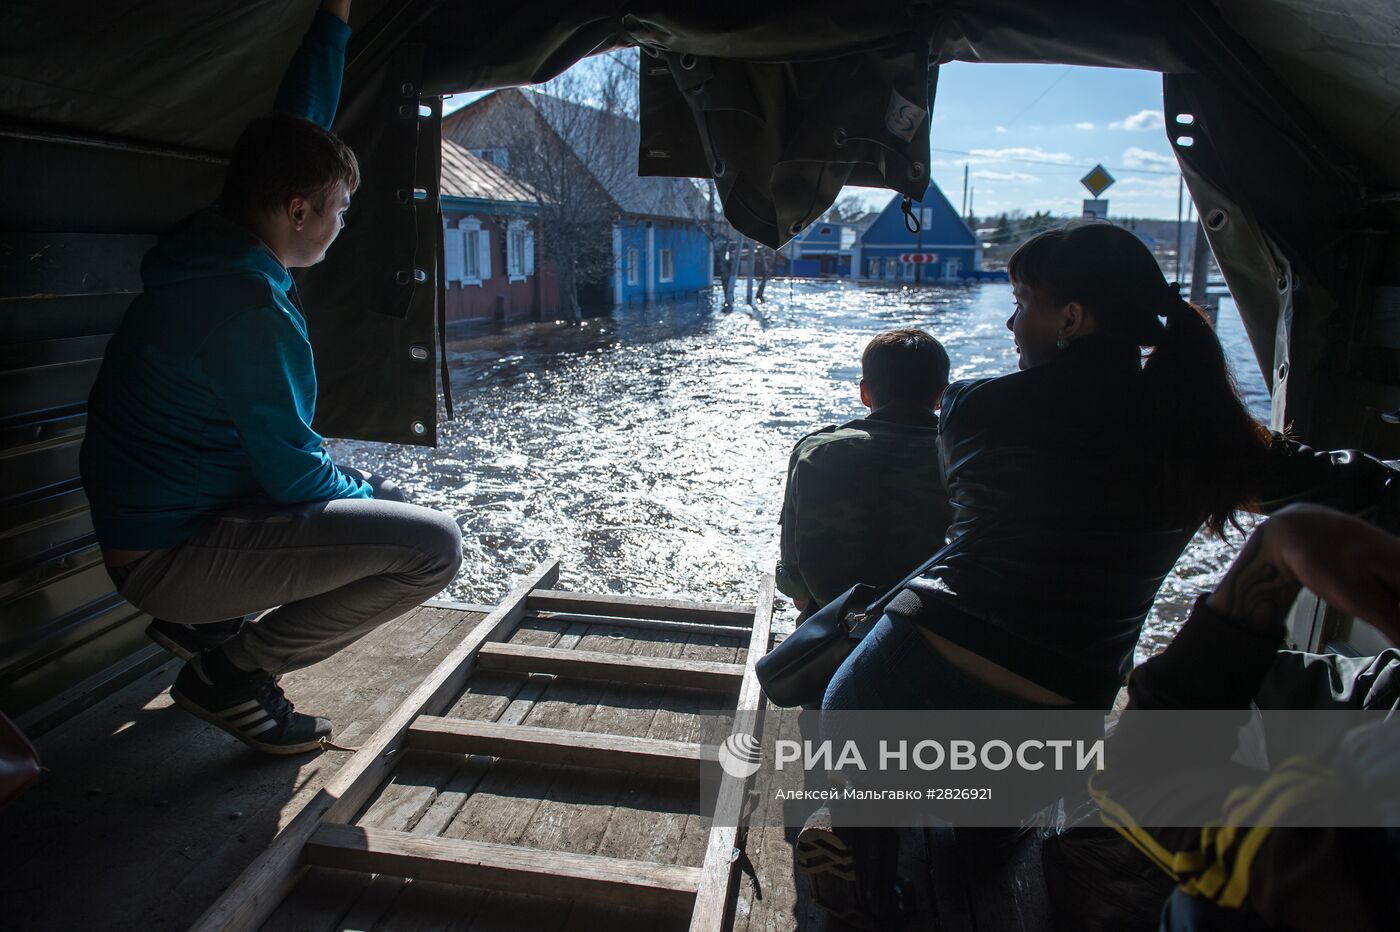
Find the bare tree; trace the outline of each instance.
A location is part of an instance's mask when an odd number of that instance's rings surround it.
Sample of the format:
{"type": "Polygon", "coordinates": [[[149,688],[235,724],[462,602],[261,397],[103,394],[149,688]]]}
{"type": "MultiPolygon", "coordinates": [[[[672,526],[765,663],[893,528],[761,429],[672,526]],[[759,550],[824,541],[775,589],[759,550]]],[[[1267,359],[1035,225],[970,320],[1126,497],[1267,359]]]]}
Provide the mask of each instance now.
{"type": "Polygon", "coordinates": [[[823,221],[831,223],[841,223],[853,221],[866,213],[864,201],[858,195],[845,195],[836,201],[821,217],[823,221]]]}
{"type": "Polygon", "coordinates": [[[452,139],[469,148],[505,149],[505,170],[534,189],[538,197],[537,234],[542,253],[557,262],[562,313],[571,320],[580,317],[580,294],[584,301],[600,300],[613,269],[611,231],[620,213],[617,193],[635,182],[636,130],[629,114],[636,111],[636,65],[629,74],[625,57],[606,56],[577,66],[545,85],[542,90],[507,88],[478,103],[475,117],[451,128],[452,139]]]}
{"type": "Polygon", "coordinates": [[[713,183],[701,183],[710,190],[711,208],[705,206],[704,188],[689,179],[638,178],[635,165],[640,140],[637,50],[626,50],[590,58],[535,90],[502,90],[474,106],[482,107],[478,118],[451,130],[452,139],[468,147],[505,147],[508,153],[507,171],[536,190],[539,196],[538,235],[545,254],[558,264],[562,311],[573,320],[579,316],[580,302],[602,301],[609,277],[618,274],[611,232],[624,213],[636,216],[673,216],[679,205],[685,205],[684,216],[698,223],[719,254],[733,231],[713,207],[713,183]]]}

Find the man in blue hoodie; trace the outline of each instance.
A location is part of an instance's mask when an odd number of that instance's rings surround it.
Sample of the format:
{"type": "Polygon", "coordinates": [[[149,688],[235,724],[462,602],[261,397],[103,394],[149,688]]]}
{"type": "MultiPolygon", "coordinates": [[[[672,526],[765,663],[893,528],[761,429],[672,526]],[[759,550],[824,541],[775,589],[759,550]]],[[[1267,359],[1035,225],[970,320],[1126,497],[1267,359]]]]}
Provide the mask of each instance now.
{"type": "Polygon", "coordinates": [[[331,733],[330,721],[296,712],[277,683],[278,674],[313,664],[436,594],[454,577],[461,560],[460,529],[449,516],[404,502],[392,485],[333,464],[312,425],[317,389],[313,356],[296,286],[289,270],[319,263],[341,228],[360,174],[353,152],[329,131],[340,95],[350,0],[326,0],[289,67],[272,114],[250,123],[233,149],[219,206],[194,214],[161,240],[142,263],[145,292],[132,303],[109,347],[91,394],[80,468],[106,565],[122,596],[154,616],[150,636],[188,660],[171,689],[173,701],[264,753],[293,753],[314,749],[331,733]],[[244,615],[267,610],[255,623],[243,624],[244,615]]]}

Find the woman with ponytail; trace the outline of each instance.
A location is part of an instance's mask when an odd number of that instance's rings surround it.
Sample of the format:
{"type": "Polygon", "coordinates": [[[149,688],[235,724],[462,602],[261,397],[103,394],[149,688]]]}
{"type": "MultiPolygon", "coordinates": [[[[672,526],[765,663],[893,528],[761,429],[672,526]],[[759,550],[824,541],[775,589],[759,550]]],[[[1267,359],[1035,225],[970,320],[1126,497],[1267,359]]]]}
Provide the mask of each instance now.
{"type": "Polygon", "coordinates": [[[1132,233],[1107,223],[1090,222],[1041,233],[1019,248],[1008,263],[1016,304],[1007,325],[1016,341],[1021,372],[949,386],[942,407],[941,451],[954,517],[948,533],[954,547],[943,562],[902,592],[832,681],[825,708],[1010,708],[1041,705],[1109,709],[1130,667],[1134,646],[1159,586],[1202,523],[1221,533],[1240,509],[1253,507],[1269,461],[1270,435],[1247,412],[1233,385],[1219,342],[1206,318],[1166,282],[1150,250],[1132,233]]]}

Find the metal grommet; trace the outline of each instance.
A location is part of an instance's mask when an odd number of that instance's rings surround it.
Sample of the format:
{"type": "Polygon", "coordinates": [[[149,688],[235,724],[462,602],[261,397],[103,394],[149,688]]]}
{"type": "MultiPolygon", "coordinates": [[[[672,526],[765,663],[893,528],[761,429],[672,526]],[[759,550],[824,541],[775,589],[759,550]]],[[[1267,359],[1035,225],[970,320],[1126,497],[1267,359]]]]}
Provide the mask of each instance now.
{"type": "Polygon", "coordinates": [[[427,431],[426,425],[421,421],[414,421],[411,426],[412,432],[416,435],[423,436],[427,431]]]}
{"type": "Polygon", "coordinates": [[[1206,227],[1212,231],[1221,229],[1228,223],[1229,217],[1228,212],[1220,208],[1217,208],[1209,212],[1205,220],[1206,227]]]}
{"type": "Polygon", "coordinates": [[[844,148],[848,139],[848,133],[845,127],[838,127],[834,130],[833,137],[833,143],[838,148],[844,148]]]}
{"type": "Polygon", "coordinates": [[[1289,372],[1289,364],[1285,362],[1279,365],[1277,372],[1277,376],[1280,381],[1286,378],[1289,372]]]}
{"type": "Polygon", "coordinates": [[[679,64],[682,69],[687,70],[693,70],[697,64],[697,59],[695,55],[686,52],[679,57],[679,64]]]}
{"type": "Polygon", "coordinates": [[[429,353],[427,347],[422,345],[413,345],[410,349],[410,354],[413,359],[418,360],[427,360],[429,353]]]}
{"type": "Polygon", "coordinates": [[[396,192],[396,200],[401,204],[409,204],[413,198],[413,193],[407,189],[398,189],[396,192]]]}
{"type": "Polygon", "coordinates": [[[914,162],[909,166],[908,173],[909,178],[916,179],[923,177],[924,171],[924,167],[922,163],[918,162],[914,162]]]}
{"type": "Polygon", "coordinates": [[[413,84],[407,82],[402,85],[401,90],[402,95],[406,97],[415,96],[415,88],[413,84]]]}
{"type": "Polygon", "coordinates": [[[801,220],[797,220],[790,225],[789,230],[790,235],[795,236],[801,233],[805,226],[805,223],[801,220]]]}
{"type": "Polygon", "coordinates": [[[1282,294],[1287,292],[1289,287],[1289,279],[1285,276],[1279,278],[1276,282],[1276,287],[1279,293],[1282,294]]]}
{"type": "Polygon", "coordinates": [[[716,159],[713,165],[713,170],[715,177],[719,177],[723,175],[726,169],[726,167],[722,160],[716,159]]]}
{"type": "Polygon", "coordinates": [[[407,270],[398,270],[395,274],[394,279],[396,284],[401,285],[407,285],[411,283],[412,279],[411,273],[407,270]]]}
{"type": "Polygon", "coordinates": [[[416,104],[404,104],[400,106],[398,111],[401,118],[416,118],[418,114],[418,108],[416,104]]]}

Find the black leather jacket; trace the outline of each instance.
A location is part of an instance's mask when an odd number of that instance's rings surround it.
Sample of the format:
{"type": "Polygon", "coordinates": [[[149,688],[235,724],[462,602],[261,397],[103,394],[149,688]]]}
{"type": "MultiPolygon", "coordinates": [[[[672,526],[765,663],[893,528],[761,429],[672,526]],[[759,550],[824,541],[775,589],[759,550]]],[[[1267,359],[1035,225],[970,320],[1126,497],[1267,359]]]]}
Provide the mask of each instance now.
{"type": "MultiPolygon", "coordinates": [[[[1085,706],[1107,709],[1127,675],[1141,627],[1161,584],[1201,524],[1185,526],[1166,517],[1158,492],[1151,485],[1151,448],[1144,431],[1139,348],[1092,336],[1050,363],[1001,377],[953,384],[942,402],[941,452],[953,516],[948,534],[954,545],[944,561],[908,587],[888,609],[1085,706]]],[[[1276,436],[1259,492],[1266,506],[1311,499],[1356,512],[1385,494],[1393,472],[1376,460],[1351,451],[1319,454],[1276,436]]]]}

